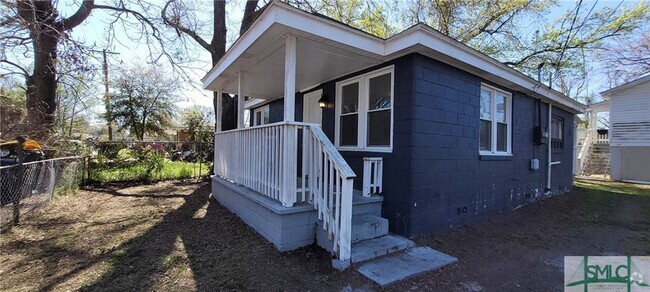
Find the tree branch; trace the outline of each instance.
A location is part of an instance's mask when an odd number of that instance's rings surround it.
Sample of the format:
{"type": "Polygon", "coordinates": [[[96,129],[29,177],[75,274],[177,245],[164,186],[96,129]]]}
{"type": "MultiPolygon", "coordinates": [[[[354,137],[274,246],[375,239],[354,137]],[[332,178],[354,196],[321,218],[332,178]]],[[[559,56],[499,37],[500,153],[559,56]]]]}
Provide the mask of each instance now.
{"type": "Polygon", "coordinates": [[[240,28],[240,32],[239,35],[241,36],[248,28],[253,22],[256,18],[255,11],[257,8],[258,4],[258,0],[255,0],[251,1],[247,1],[245,7],[240,28]]]}
{"type": "Polygon", "coordinates": [[[164,24],[170,26],[176,30],[179,36],[183,33],[187,35],[196,41],[200,45],[205,49],[212,52],[212,46],[194,31],[188,28],[183,26],[180,22],[180,17],[176,16],[171,19],[167,16],[167,10],[169,6],[174,0],[170,0],[166,2],[166,3],[161,12],[161,17],[164,24]]]}
{"type": "Polygon", "coordinates": [[[81,24],[84,20],[88,18],[92,11],[95,6],[93,0],[83,0],[78,10],[71,16],[56,23],[55,22],[55,27],[62,31],[69,30],[81,24]]]}
{"type": "MultiPolygon", "coordinates": [[[[30,73],[29,75],[28,71],[19,65],[13,62],[6,60],[0,60],[0,63],[6,63],[15,67],[22,71],[22,76],[23,74],[26,78],[29,77],[30,73]]],[[[19,72],[18,74],[20,74],[19,72]]]]}

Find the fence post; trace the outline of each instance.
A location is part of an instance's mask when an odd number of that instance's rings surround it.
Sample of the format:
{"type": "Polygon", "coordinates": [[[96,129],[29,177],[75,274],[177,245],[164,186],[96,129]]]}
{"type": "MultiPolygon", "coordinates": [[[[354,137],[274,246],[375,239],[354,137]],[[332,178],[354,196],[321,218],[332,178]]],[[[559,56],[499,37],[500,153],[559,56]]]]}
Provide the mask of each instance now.
{"type": "Polygon", "coordinates": [[[91,158],[89,155],[87,158],[87,170],[86,168],[87,175],[87,179],[86,183],[90,182],[91,180],[91,158]]]}
{"type": "Polygon", "coordinates": [[[20,136],[16,138],[18,143],[16,151],[18,158],[18,163],[17,170],[15,174],[16,183],[17,187],[16,194],[13,199],[13,225],[18,224],[20,220],[20,203],[23,193],[23,185],[24,167],[23,163],[24,159],[24,153],[23,144],[26,139],[20,136]]]}

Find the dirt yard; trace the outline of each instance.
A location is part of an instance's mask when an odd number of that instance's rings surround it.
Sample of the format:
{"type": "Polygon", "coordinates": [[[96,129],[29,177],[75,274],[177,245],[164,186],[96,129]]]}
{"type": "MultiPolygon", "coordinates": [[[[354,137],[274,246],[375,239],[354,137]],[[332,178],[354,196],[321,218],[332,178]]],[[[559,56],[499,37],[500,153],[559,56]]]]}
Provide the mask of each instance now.
{"type": "MultiPolygon", "coordinates": [[[[209,198],[209,184],[190,181],[128,186],[111,185],[83,190],[71,195],[56,197],[47,207],[29,216],[18,226],[0,236],[0,291],[51,290],[160,290],[164,291],[211,290],[329,290],[382,290],[353,269],[342,272],[330,268],[330,255],[316,247],[308,247],[293,252],[281,253],[232,214],[209,198]]],[[[419,245],[427,245],[459,258],[458,263],[391,286],[387,290],[480,291],[507,291],[518,290],[545,291],[562,289],[563,255],[650,255],[650,186],[612,183],[578,181],[575,190],[569,194],[549,199],[508,212],[481,223],[462,227],[437,236],[414,239],[419,245]]]]}

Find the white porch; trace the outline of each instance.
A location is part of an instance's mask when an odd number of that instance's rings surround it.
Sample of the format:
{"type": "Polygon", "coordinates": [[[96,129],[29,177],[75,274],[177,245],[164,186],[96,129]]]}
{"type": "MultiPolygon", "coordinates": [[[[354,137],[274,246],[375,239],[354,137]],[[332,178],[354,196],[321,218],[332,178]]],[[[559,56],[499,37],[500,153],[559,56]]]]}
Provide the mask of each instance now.
{"type": "MultiPolygon", "coordinates": [[[[388,230],[388,220],[381,218],[381,198],[361,197],[359,191],[353,191],[353,181],[356,175],[318,124],[296,122],[296,94],[335,78],[381,63],[378,53],[358,48],[357,44],[351,45],[319,37],[315,34],[277,23],[277,19],[286,9],[283,4],[272,3],[279,7],[275,13],[263,13],[245,35],[236,42],[219,63],[204,78],[204,88],[238,96],[237,129],[222,131],[221,120],[217,119],[215,142],[213,192],[218,200],[283,251],[312,243],[315,239],[314,227],[318,220],[320,244],[331,244],[331,251],[336,254],[340,266],[344,267],[355,260],[351,248],[355,241],[384,236],[388,230]],[[244,114],[247,97],[262,103],[283,97],[283,121],[275,123],[245,127],[244,114]],[[361,215],[372,213],[384,234],[369,234],[359,237],[353,228],[353,213],[361,215]]],[[[381,162],[371,159],[367,161],[368,171],[367,196],[371,190],[381,189],[381,162]]],[[[333,28],[320,21],[313,25],[305,24],[305,28],[315,29],[326,35],[335,33],[337,37],[351,37],[341,33],[342,27],[333,28]]],[[[293,10],[292,15],[296,21],[313,18],[293,10]]],[[[364,33],[345,27],[344,32],[353,36],[364,33]]],[[[217,113],[222,114],[222,106],[220,98],[217,105],[217,113]]]]}

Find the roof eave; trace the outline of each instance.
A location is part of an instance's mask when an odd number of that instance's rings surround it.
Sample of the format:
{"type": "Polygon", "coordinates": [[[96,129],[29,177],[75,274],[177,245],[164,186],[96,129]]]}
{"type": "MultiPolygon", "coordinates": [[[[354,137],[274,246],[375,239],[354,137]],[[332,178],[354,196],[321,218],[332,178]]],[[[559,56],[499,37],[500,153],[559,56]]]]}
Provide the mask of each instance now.
{"type": "Polygon", "coordinates": [[[599,93],[603,96],[608,97],[626,89],[642,84],[646,82],[650,82],[650,74],[645,76],[618,86],[599,93]]]}

